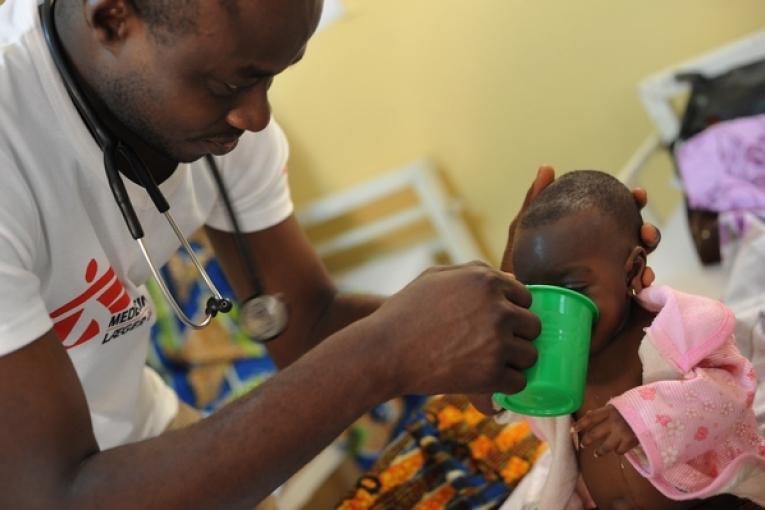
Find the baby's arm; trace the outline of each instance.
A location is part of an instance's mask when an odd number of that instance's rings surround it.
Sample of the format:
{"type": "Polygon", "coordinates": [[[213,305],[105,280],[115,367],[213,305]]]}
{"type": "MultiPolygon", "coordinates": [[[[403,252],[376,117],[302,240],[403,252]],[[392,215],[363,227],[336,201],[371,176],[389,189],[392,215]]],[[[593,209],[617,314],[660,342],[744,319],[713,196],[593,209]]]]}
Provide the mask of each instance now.
{"type": "Polygon", "coordinates": [[[611,404],[589,411],[574,424],[574,429],[577,434],[581,434],[581,444],[586,447],[593,444],[600,443],[595,450],[595,456],[601,456],[613,451],[621,456],[639,444],[636,436],[625,419],[621,415],[611,404]]]}
{"type": "Polygon", "coordinates": [[[679,380],[659,381],[632,389],[610,401],[629,425],[639,441],[642,452],[630,452],[628,457],[645,476],[655,476],[675,466],[698,459],[725,442],[750,442],[754,449],[759,441],[751,405],[755,387],[754,372],[749,362],[738,353],[732,335],[723,346],[706,357],[679,380]]]}

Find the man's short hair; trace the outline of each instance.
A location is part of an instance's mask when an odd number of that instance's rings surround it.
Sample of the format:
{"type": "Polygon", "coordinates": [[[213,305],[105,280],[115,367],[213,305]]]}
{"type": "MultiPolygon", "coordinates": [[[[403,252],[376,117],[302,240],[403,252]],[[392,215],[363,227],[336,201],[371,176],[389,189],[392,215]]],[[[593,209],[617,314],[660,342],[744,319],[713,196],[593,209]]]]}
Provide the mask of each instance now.
{"type": "Polygon", "coordinates": [[[523,228],[532,228],[550,224],[562,218],[585,210],[594,208],[600,211],[616,222],[618,229],[627,233],[634,234],[636,240],[640,239],[639,232],[643,223],[639,209],[630,190],[620,181],[608,173],[594,170],[580,170],[565,174],[557,179],[540,193],[521,217],[519,225],[523,228]]]}
{"type": "MultiPolygon", "coordinates": [[[[197,32],[200,13],[200,0],[128,0],[134,9],[138,16],[142,18],[149,28],[150,32],[159,42],[166,43],[172,42],[176,36],[185,35],[197,32]]],[[[78,11],[77,6],[83,0],[71,0],[64,2],[60,2],[65,18],[78,11]]],[[[235,17],[238,11],[237,0],[218,0],[219,4],[225,9],[228,14],[235,17]]]]}
{"type": "MultiPolygon", "coordinates": [[[[162,41],[167,42],[172,40],[172,36],[187,34],[196,31],[199,14],[199,0],[127,0],[133,8],[138,16],[143,19],[150,29],[150,33],[162,41]]],[[[81,15],[82,4],[83,0],[69,0],[56,2],[56,11],[62,21],[67,22],[77,15],[81,15]]],[[[219,0],[223,3],[233,3],[226,0],[219,0]]]]}
{"type": "Polygon", "coordinates": [[[138,16],[142,18],[149,28],[152,35],[160,42],[171,42],[175,36],[185,35],[196,32],[198,27],[197,22],[199,15],[199,0],[130,0],[138,16]]]}

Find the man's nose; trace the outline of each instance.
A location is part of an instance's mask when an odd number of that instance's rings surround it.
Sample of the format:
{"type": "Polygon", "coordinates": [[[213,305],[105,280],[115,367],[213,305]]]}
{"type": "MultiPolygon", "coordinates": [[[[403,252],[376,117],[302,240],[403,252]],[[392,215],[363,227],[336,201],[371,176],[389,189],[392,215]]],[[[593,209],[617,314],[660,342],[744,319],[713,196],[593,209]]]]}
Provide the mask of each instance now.
{"type": "Polygon", "coordinates": [[[267,95],[268,87],[262,86],[256,86],[251,89],[242,91],[238,95],[236,104],[229,112],[226,117],[227,124],[237,129],[255,132],[260,131],[268,125],[271,115],[271,110],[267,95]]]}

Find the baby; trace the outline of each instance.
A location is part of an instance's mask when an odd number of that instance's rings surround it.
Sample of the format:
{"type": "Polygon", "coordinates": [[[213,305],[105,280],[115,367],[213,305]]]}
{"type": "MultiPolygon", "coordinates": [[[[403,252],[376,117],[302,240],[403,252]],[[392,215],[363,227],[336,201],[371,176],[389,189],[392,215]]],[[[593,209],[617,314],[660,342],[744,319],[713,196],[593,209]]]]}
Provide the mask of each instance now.
{"type": "Polygon", "coordinates": [[[735,320],[731,312],[718,302],[656,285],[643,289],[641,277],[646,267],[646,252],[638,240],[642,219],[630,191],[614,177],[598,171],[577,171],[562,176],[542,192],[520,218],[512,247],[513,270],[521,283],[558,285],[583,293],[597,304],[600,314],[592,332],[589,366],[583,407],[572,416],[530,419],[534,428],[551,446],[552,464],[544,486],[535,502],[540,510],[580,508],[632,508],[636,509],[689,508],[699,504],[698,500],[727,492],[765,505],[765,442],[758,434],[752,406],[756,378],[750,362],[738,353],[733,335],[735,320]]]}

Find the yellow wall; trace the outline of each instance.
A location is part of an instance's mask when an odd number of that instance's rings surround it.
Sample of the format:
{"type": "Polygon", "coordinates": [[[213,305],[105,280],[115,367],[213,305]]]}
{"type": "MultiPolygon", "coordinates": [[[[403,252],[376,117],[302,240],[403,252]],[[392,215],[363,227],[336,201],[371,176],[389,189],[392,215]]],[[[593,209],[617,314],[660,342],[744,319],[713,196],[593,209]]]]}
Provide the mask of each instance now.
{"type": "Polygon", "coordinates": [[[289,135],[292,147],[291,182],[297,205],[369,178],[380,172],[424,156],[433,157],[455,194],[464,199],[472,227],[495,263],[504,245],[506,226],[516,210],[539,162],[554,163],[559,169],[592,168],[617,171],[651,128],[637,98],[636,83],[648,74],[765,26],[765,2],[758,0],[345,0],[348,15],[314,37],[305,60],[276,80],[272,95],[273,110],[289,135]]]}

